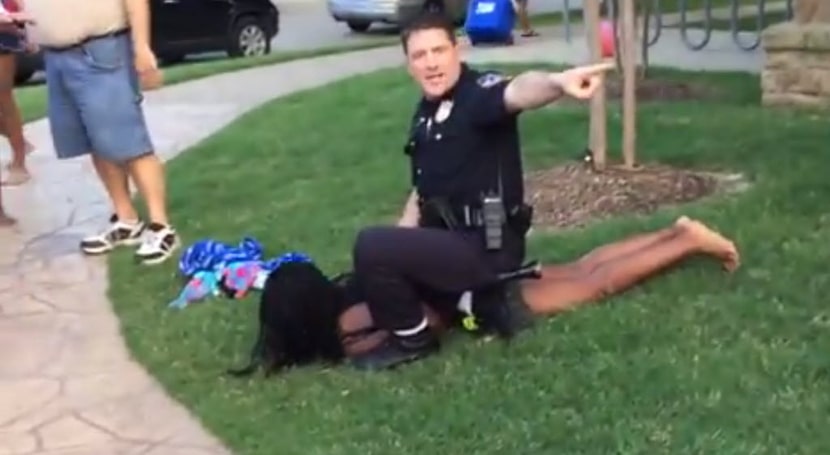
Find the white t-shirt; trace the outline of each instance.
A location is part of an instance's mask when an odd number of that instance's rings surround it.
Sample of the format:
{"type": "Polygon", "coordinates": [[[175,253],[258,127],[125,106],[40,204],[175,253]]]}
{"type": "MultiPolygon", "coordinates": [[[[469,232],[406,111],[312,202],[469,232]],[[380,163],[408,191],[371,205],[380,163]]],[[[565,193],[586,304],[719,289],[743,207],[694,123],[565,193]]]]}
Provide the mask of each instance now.
{"type": "Polygon", "coordinates": [[[124,0],[83,0],[79,1],[63,0],[25,0],[25,10],[35,23],[27,27],[31,41],[44,46],[62,46],[73,45],[87,38],[128,29],[128,17],[124,0]],[[83,4],[83,9],[77,6],[83,4]]]}

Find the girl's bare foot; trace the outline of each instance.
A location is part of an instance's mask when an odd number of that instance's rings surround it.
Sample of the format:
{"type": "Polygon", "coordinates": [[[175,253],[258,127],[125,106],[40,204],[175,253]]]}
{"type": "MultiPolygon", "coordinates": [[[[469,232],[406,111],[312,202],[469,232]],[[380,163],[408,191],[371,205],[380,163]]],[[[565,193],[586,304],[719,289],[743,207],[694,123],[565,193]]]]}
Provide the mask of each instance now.
{"type": "Polygon", "coordinates": [[[697,240],[703,252],[713,255],[721,260],[725,269],[730,272],[736,271],[740,264],[740,258],[737,248],[734,243],[719,233],[713,230],[700,221],[688,219],[679,224],[691,235],[697,240]]]}
{"type": "Polygon", "coordinates": [[[25,183],[30,180],[31,176],[28,171],[25,167],[8,165],[6,168],[7,174],[0,184],[4,186],[16,186],[21,185],[25,183]]]}
{"type": "Polygon", "coordinates": [[[0,211],[0,228],[7,227],[11,227],[16,225],[17,224],[17,220],[0,211]]]}
{"type": "Polygon", "coordinates": [[[685,227],[689,225],[692,221],[690,218],[684,215],[685,216],[680,216],[674,223],[676,227],[685,227]]]}

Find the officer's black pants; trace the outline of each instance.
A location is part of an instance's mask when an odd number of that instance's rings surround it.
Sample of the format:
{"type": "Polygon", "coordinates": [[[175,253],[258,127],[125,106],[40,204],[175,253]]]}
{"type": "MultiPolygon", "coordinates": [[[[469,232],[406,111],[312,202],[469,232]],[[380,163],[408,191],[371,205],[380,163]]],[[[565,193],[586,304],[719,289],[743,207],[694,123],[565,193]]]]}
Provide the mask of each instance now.
{"type": "MultiPolygon", "coordinates": [[[[483,240],[477,232],[462,232],[431,228],[405,228],[384,226],[366,228],[359,233],[354,246],[353,256],[355,277],[359,282],[375,323],[380,328],[391,330],[406,330],[417,326],[425,319],[421,303],[424,298],[423,288],[429,290],[432,296],[436,293],[459,296],[465,291],[483,288],[495,282],[497,272],[519,267],[524,258],[524,237],[505,233],[503,249],[489,253],[484,247],[483,240]]],[[[451,299],[443,305],[456,303],[451,299]]]]}

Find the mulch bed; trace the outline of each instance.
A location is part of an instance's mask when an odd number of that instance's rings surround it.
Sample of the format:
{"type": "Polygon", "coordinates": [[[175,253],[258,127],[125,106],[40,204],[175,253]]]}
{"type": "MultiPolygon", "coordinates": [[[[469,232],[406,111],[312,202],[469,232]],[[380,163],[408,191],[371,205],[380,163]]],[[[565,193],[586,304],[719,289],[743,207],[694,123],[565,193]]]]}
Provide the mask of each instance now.
{"type": "MultiPolygon", "coordinates": [[[[699,84],[658,79],[651,77],[637,81],[636,95],[639,102],[701,100],[710,99],[716,96],[715,91],[699,84]]],[[[606,95],[608,100],[617,100],[622,98],[622,94],[623,88],[622,79],[618,77],[610,77],[606,79],[606,95]]]]}
{"type": "Polygon", "coordinates": [[[601,173],[594,170],[587,162],[571,162],[553,168],[530,173],[526,177],[526,198],[535,207],[534,226],[543,229],[561,229],[585,226],[591,222],[605,219],[624,214],[649,214],[664,206],[683,204],[703,198],[738,182],[737,176],[720,176],[716,174],[680,169],[658,164],[641,165],[635,170],[627,170],[610,166],[601,173]]]}
{"type": "MultiPolygon", "coordinates": [[[[593,222],[625,214],[649,214],[664,206],[677,205],[694,201],[719,191],[738,188],[744,183],[740,175],[722,175],[675,168],[659,164],[639,165],[636,170],[627,170],[611,166],[601,173],[594,170],[588,162],[576,161],[552,168],[531,173],[526,176],[526,197],[535,206],[534,227],[544,229],[560,229],[580,227],[593,222]]],[[[637,98],[639,102],[698,100],[716,96],[715,92],[701,85],[651,78],[646,78],[637,82],[637,98]]],[[[622,78],[611,76],[606,81],[606,92],[608,100],[619,100],[622,96],[622,78]]]]}

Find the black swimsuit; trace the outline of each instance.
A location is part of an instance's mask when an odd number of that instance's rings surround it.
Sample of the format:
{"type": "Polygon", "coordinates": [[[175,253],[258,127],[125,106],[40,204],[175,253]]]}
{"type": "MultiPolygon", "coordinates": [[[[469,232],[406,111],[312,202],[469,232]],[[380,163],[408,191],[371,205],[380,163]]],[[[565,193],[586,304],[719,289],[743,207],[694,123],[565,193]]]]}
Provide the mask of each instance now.
{"type": "MultiPolygon", "coordinates": [[[[351,272],[346,272],[335,277],[331,280],[335,285],[342,289],[344,295],[341,315],[354,306],[365,303],[365,301],[355,281],[351,272]]],[[[381,330],[373,324],[365,327],[347,332],[338,327],[339,337],[344,348],[348,346],[362,342],[382,332],[381,330]]]]}

